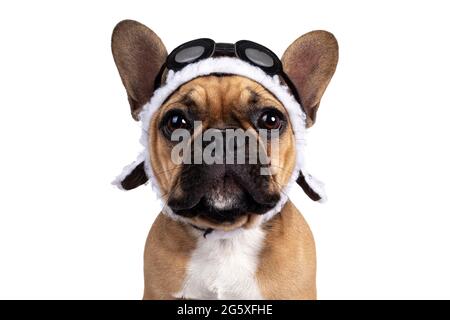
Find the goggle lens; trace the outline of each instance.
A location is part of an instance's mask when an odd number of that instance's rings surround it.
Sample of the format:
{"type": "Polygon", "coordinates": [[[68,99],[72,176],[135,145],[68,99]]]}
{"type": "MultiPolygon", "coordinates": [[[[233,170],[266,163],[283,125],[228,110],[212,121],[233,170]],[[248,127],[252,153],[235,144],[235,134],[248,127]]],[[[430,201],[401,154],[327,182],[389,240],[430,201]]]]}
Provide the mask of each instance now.
{"type": "Polygon", "coordinates": [[[256,65],[269,68],[273,66],[274,62],[273,58],[264,52],[261,51],[257,49],[251,48],[246,48],[245,51],[245,57],[256,65]]]}
{"type": "Polygon", "coordinates": [[[174,58],[176,62],[181,64],[184,63],[188,63],[194,61],[199,58],[204,54],[205,50],[206,49],[202,46],[192,46],[194,47],[190,47],[183,49],[176,54],[174,58]]]}

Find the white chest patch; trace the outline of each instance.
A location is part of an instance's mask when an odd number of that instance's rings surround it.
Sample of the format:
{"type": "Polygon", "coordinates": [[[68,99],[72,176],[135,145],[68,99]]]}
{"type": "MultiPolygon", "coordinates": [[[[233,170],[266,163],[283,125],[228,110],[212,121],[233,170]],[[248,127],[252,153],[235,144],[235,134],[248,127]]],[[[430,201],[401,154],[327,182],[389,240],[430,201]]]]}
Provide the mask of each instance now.
{"type": "Polygon", "coordinates": [[[237,233],[233,237],[226,239],[205,238],[200,237],[190,260],[186,277],[181,291],[173,295],[177,298],[194,299],[262,299],[256,277],[256,273],[259,262],[259,256],[264,240],[264,232],[259,228],[254,228],[237,233]]]}

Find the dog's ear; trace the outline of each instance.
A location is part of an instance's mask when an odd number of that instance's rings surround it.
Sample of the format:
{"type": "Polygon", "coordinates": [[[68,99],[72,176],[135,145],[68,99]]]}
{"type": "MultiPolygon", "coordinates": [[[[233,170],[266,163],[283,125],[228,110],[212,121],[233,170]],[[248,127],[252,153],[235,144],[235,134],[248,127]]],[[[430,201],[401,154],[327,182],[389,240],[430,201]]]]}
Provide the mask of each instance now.
{"type": "Polygon", "coordinates": [[[338,45],[337,41],[333,35],[326,31],[312,31],[300,37],[289,46],[283,55],[282,59],[283,69],[297,90],[300,99],[307,116],[307,127],[312,126],[315,122],[317,110],[322,96],[335,71],[338,60],[338,45]]]}
{"type": "Polygon", "coordinates": [[[165,47],[160,38],[151,30],[142,24],[132,20],[124,20],[117,24],[112,35],[112,53],[121,78],[127,92],[133,118],[137,120],[140,111],[144,104],[148,102],[153,93],[155,80],[159,72],[167,57],[167,52],[165,47]]]}

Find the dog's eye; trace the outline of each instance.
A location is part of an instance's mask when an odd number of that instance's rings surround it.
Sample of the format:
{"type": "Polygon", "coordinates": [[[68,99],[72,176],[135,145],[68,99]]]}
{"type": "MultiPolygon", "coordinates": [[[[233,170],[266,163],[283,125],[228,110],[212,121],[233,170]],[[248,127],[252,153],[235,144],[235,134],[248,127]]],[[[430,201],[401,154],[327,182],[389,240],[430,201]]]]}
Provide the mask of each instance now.
{"type": "Polygon", "coordinates": [[[164,117],[160,125],[163,132],[167,137],[171,137],[170,136],[173,132],[174,131],[178,129],[188,129],[190,128],[190,124],[188,120],[183,111],[179,110],[170,110],[164,117]]]}
{"type": "Polygon", "coordinates": [[[167,115],[166,120],[166,126],[170,131],[174,131],[177,129],[184,129],[188,127],[188,122],[186,118],[182,112],[180,111],[174,111],[167,115]]]}
{"type": "Polygon", "coordinates": [[[167,125],[170,130],[173,131],[177,129],[185,128],[187,126],[187,122],[183,115],[179,115],[178,114],[171,116],[168,120],[168,121],[167,125]]]}
{"type": "Polygon", "coordinates": [[[257,126],[261,129],[273,130],[280,129],[282,125],[283,119],[282,115],[278,110],[274,109],[269,109],[271,110],[264,111],[260,116],[257,122],[257,126]]]}

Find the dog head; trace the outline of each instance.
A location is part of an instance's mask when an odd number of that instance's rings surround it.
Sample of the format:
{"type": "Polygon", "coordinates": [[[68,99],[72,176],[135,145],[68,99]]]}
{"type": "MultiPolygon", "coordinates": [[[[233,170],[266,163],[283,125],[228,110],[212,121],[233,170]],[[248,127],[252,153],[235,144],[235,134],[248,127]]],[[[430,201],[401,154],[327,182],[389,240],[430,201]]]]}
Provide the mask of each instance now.
{"type": "Polygon", "coordinates": [[[176,73],[168,71],[164,66],[167,58],[167,52],[160,38],[152,31],[138,22],[127,20],[118,24],[113,32],[112,43],[113,56],[127,92],[133,118],[142,120],[144,152],[139,159],[120,176],[118,182],[123,189],[132,189],[146,182],[150,176],[166,204],[166,209],[173,217],[183,219],[202,228],[232,229],[250,224],[264,216],[268,216],[280,210],[285,201],[287,188],[295,180],[313,200],[319,200],[321,196],[310,177],[303,170],[303,159],[301,153],[304,129],[314,124],[321,98],[335,70],[338,57],[337,43],[333,35],[324,31],[315,31],[304,35],[293,42],[288,48],[281,59],[285,77],[270,77],[257,67],[235,58],[211,58],[186,67],[176,73]],[[160,79],[161,85],[158,90],[156,79],[160,79]]]}

